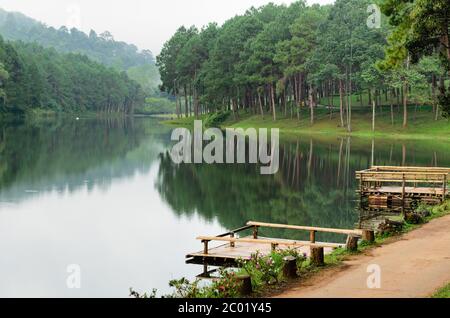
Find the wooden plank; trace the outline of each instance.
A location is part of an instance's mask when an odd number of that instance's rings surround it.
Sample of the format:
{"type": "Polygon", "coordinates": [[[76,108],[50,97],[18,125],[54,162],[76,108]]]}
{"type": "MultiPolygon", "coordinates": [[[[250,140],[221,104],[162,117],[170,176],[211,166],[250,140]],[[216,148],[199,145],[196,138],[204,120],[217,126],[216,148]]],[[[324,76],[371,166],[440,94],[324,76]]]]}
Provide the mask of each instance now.
{"type": "Polygon", "coordinates": [[[427,171],[423,170],[402,170],[398,169],[400,170],[367,170],[357,171],[354,173],[359,174],[390,174],[403,173],[407,173],[423,175],[430,174],[430,175],[439,174],[449,174],[450,172],[449,173],[450,170],[431,170],[427,171]]]}
{"type": "Polygon", "coordinates": [[[450,172],[450,168],[438,167],[405,167],[385,166],[374,166],[373,168],[358,171],[355,173],[368,173],[389,172],[408,172],[429,173],[442,173],[449,174],[450,172]]]}
{"type": "MultiPolygon", "coordinates": [[[[198,263],[201,264],[206,259],[210,262],[219,261],[223,261],[225,262],[230,260],[235,261],[239,259],[248,259],[258,251],[261,255],[267,255],[271,253],[271,245],[267,244],[246,243],[242,242],[231,248],[229,243],[210,248],[208,254],[205,254],[201,251],[186,255],[187,261],[193,258],[198,259],[198,263]]],[[[305,245],[301,246],[297,245],[293,247],[291,246],[284,246],[282,245],[278,248],[282,250],[288,248],[298,250],[299,253],[303,254],[310,255],[311,248],[305,245]]],[[[325,247],[324,249],[327,254],[332,252],[336,247],[325,247]]],[[[305,242],[303,243],[307,244],[310,242],[305,242]]],[[[345,247],[343,243],[341,247],[345,247]]],[[[247,237],[251,239],[251,236],[247,237]]],[[[261,239],[267,239],[266,237],[261,239]]]]}
{"type": "MultiPolygon", "coordinates": [[[[383,182],[388,183],[386,182],[398,183],[402,183],[404,179],[397,179],[391,178],[393,179],[383,178],[375,178],[369,177],[371,178],[363,178],[363,182],[383,182]]],[[[407,183],[427,183],[442,184],[443,182],[441,178],[441,180],[429,179],[425,180],[421,179],[405,179],[406,184],[407,183]]]]}
{"type": "Polygon", "coordinates": [[[357,179],[361,179],[364,181],[371,181],[368,179],[376,179],[373,181],[382,180],[386,180],[393,181],[402,180],[404,175],[407,180],[428,182],[426,181],[437,181],[442,184],[443,178],[448,175],[443,173],[429,174],[411,173],[405,172],[400,173],[367,173],[357,174],[356,177],[357,179]]]}
{"type": "MultiPolygon", "coordinates": [[[[405,192],[410,194],[427,195],[442,195],[443,193],[443,189],[441,188],[409,187],[405,187],[405,192]]],[[[381,186],[383,187],[372,188],[368,188],[363,190],[364,193],[393,193],[402,194],[403,192],[403,187],[401,186],[396,187],[394,186],[381,186]]]]}
{"type": "Polygon", "coordinates": [[[221,237],[205,236],[201,236],[196,239],[205,242],[206,241],[220,241],[225,242],[244,243],[267,244],[273,245],[294,246],[305,246],[320,247],[324,247],[337,248],[345,246],[345,244],[333,243],[314,243],[302,241],[296,241],[277,239],[263,239],[241,238],[231,238],[221,237]]]}
{"type": "Polygon", "coordinates": [[[289,225],[277,224],[258,222],[251,221],[246,224],[255,226],[271,228],[288,229],[295,230],[314,231],[319,232],[330,233],[350,235],[362,235],[362,231],[360,230],[339,229],[327,228],[313,227],[303,226],[289,225]]]}
{"type": "Polygon", "coordinates": [[[442,167],[419,167],[409,166],[405,167],[395,166],[372,166],[370,170],[368,171],[375,170],[380,170],[401,171],[434,171],[445,172],[450,173],[450,168],[442,167]]]}

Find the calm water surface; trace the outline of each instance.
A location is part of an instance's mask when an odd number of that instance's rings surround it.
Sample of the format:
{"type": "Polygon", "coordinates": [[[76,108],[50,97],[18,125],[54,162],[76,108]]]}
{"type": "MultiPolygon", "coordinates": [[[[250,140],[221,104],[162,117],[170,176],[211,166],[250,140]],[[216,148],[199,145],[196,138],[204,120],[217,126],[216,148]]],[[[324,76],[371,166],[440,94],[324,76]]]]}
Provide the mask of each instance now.
{"type": "MultiPolygon", "coordinates": [[[[55,120],[46,122],[11,122],[1,124],[0,141],[0,297],[127,297],[129,287],[146,292],[156,287],[161,293],[169,292],[168,280],[184,277],[192,278],[202,270],[197,266],[184,264],[184,254],[202,249],[195,237],[199,235],[215,235],[241,226],[248,220],[345,228],[357,226],[359,221],[356,201],[354,171],[367,168],[371,163],[382,165],[399,165],[450,166],[450,142],[365,140],[333,137],[323,138],[304,136],[285,139],[280,150],[280,170],[275,176],[261,176],[256,165],[174,165],[166,153],[171,147],[171,129],[150,118],[118,119],[55,120]],[[67,267],[73,263],[81,267],[81,289],[67,289],[67,267]]],[[[286,231],[269,231],[262,234],[290,238],[304,238],[302,234],[286,231]]],[[[345,239],[339,236],[323,235],[318,239],[336,241],[345,239]]]]}

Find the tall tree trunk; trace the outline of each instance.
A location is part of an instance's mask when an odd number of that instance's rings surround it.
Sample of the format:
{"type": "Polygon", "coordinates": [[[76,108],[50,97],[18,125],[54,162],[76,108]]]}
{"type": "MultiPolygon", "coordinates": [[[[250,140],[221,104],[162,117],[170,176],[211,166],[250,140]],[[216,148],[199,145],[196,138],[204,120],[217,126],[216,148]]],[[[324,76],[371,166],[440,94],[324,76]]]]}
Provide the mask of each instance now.
{"type": "Polygon", "coordinates": [[[184,96],[185,102],[184,100],[185,104],[185,114],[186,118],[189,117],[189,109],[188,96],[187,87],[188,86],[184,85],[184,96]]]}
{"type": "Polygon", "coordinates": [[[264,119],[264,111],[262,102],[261,97],[261,95],[259,91],[258,92],[258,98],[259,106],[260,110],[261,118],[264,119]]]}
{"type": "Polygon", "coordinates": [[[274,84],[270,84],[271,98],[272,108],[273,116],[273,120],[276,121],[276,112],[275,97],[275,93],[274,84]]]}
{"type": "MultiPolygon", "coordinates": [[[[437,85],[436,80],[436,76],[434,73],[432,76],[431,90],[432,100],[433,113],[436,114],[438,111],[438,106],[436,102],[436,87],[437,85]]],[[[437,117],[438,116],[435,116],[435,121],[437,117]]]]}
{"type": "MultiPolygon", "coordinates": [[[[403,78],[403,105],[404,109],[403,122],[403,128],[406,128],[408,124],[408,83],[406,78],[403,78]]],[[[406,63],[406,68],[409,69],[410,58],[408,55],[406,63]]]]}
{"type": "Polygon", "coordinates": [[[177,91],[177,88],[175,88],[174,93],[175,93],[176,103],[176,115],[178,119],[180,118],[180,114],[179,101],[179,95],[177,91]]]}
{"type": "Polygon", "coordinates": [[[376,111],[376,103],[375,99],[372,99],[372,129],[374,133],[375,131],[375,127],[376,111]]]}
{"type": "Polygon", "coordinates": [[[313,95],[314,93],[314,89],[312,84],[310,84],[309,89],[309,97],[310,115],[310,122],[312,126],[314,123],[314,99],[313,95]]]}
{"type": "Polygon", "coordinates": [[[339,86],[340,104],[340,115],[341,127],[344,127],[344,113],[343,115],[344,109],[344,98],[343,83],[342,79],[339,79],[339,86]]]}
{"type": "Polygon", "coordinates": [[[391,90],[390,102],[391,118],[391,123],[393,127],[394,125],[394,107],[393,102],[394,104],[393,100],[394,96],[394,90],[391,89],[390,92],[391,90]]]}
{"type": "Polygon", "coordinates": [[[408,85],[406,81],[407,80],[404,80],[403,85],[403,128],[406,128],[408,124],[408,85]]]}
{"type": "Polygon", "coordinates": [[[352,120],[352,87],[351,72],[350,74],[349,86],[349,90],[348,95],[349,93],[347,116],[347,129],[349,133],[352,132],[352,128],[351,124],[352,120]]]}
{"type": "Polygon", "coordinates": [[[334,118],[333,117],[333,99],[332,86],[332,82],[330,79],[328,82],[328,104],[330,115],[330,119],[334,118]]]}

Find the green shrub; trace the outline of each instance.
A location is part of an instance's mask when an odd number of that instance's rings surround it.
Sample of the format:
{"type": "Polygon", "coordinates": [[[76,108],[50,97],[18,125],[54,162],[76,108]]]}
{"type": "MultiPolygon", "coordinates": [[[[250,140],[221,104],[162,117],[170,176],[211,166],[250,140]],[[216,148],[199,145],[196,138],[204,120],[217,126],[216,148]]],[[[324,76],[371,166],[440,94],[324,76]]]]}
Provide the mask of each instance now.
{"type": "Polygon", "coordinates": [[[257,290],[266,285],[276,284],[283,279],[283,275],[284,258],[287,256],[292,256],[296,258],[297,262],[297,267],[301,268],[306,259],[306,255],[301,255],[297,250],[292,249],[273,251],[270,255],[262,255],[258,252],[250,257],[248,260],[240,260],[239,264],[243,270],[251,277],[253,289],[257,290]]]}
{"type": "Polygon", "coordinates": [[[216,112],[211,114],[206,118],[204,123],[205,127],[218,127],[222,124],[227,120],[231,113],[230,111],[229,111],[220,110],[216,112]]]}

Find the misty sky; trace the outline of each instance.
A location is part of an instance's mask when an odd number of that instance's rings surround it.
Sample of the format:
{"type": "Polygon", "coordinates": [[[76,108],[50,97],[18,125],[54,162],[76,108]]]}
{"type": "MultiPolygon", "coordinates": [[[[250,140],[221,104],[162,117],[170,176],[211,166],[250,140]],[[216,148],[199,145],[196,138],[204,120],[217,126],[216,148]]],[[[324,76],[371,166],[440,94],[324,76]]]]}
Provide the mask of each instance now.
{"type": "MultiPolygon", "coordinates": [[[[179,0],[34,0],[0,0],[0,7],[9,11],[19,11],[50,26],[59,27],[63,25],[74,26],[86,32],[93,29],[99,33],[108,30],[113,34],[116,40],[120,40],[135,44],[141,49],[149,49],[157,56],[163,44],[176,30],[181,25],[189,26],[194,24],[200,27],[212,21],[220,23],[235,15],[240,14],[252,6],[258,7],[271,2],[279,4],[293,2],[293,0],[179,0]]],[[[308,0],[308,4],[317,3],[325,4],[334,2],[334,0],[308,0]]]]}

